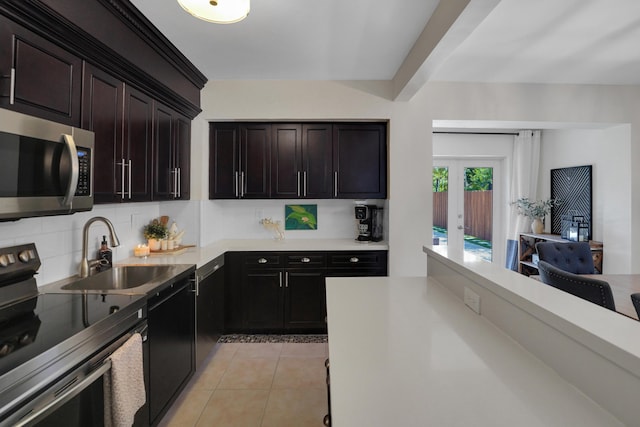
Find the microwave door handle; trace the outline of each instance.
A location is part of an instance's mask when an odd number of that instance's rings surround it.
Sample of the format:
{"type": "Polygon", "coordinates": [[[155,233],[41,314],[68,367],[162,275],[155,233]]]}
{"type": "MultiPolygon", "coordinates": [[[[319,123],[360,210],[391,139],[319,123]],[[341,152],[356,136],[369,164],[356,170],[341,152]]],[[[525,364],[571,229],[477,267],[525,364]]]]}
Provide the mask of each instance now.
{"type": "Polygon", "coordinates": [[[62,202],[63,206],[71,206],[72,202],[77,186],[79,174],[79,165],[77,151],[75,143],[73,139],[72,135],[64,134],[63,136],[64,142],[69,152],[71,164],[71,177],[67,191],[62,202]]]}

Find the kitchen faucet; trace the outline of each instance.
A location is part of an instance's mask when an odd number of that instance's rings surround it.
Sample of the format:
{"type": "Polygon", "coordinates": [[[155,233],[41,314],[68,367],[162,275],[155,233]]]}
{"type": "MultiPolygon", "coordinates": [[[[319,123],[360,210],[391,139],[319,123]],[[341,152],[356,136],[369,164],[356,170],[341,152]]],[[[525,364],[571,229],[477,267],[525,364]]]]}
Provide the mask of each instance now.
{"type": "Polygon", "coordinates": [[[80,264],[79,276],[82,278],[89,276],[90,270],[93,267],[100,264],[101,260],[99,259],[88,260],[88,232],[90,225],[97,221],[101,221],[108,227],[110,235],[111,246],[116,247],[120,245],[120,243],[112,223],[107,218],[99,216],[97,216],[88,220],[85,224],[83,229],[82,258],[80,264]]]}

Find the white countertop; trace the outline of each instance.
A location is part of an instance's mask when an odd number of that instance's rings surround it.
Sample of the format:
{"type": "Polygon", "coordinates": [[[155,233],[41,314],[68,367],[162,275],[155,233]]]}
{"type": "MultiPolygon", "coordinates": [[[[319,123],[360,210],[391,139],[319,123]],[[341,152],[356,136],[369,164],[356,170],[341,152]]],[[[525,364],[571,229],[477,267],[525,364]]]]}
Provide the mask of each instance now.
{"type": "Polygon", "coordinates": [[[368,426],[510,426],[621,426],[621,423],[483,317],[475,314],[448,290],[434,280],[425,278],[327,278],[327,300],[331,387],[332,426],[337,427],[368,426]]]}
{"type": "Polygon", "coordinates": [[[202,247],[194,247],[179,255],[161,256],[155,255],[144,258],[131,257],[118,262],[119,265],[195,264],[198,269],[228,251],[352,251],[375,250],[388,250],[388,244],[384,242],[368,242],[362,243],[352,239],[287,239],[278,241],[273,239],[234,239],[230,240],[224,240],[202,247]]]}

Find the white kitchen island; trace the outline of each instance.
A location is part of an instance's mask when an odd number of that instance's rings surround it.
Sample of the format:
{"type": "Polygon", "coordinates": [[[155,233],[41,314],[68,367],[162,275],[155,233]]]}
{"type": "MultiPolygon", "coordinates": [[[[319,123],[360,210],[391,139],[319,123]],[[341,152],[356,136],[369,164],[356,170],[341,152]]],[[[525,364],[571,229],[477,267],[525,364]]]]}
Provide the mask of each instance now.
{"type": "Polygon", "coordinates": [[[327,278],[328,331],[331,379],[332,427],[445,426],[599,426],[620,426],[624,424],[608,411],[601,407],[488,320],[472,311],[450,290],[433,278],[327,278]]]}

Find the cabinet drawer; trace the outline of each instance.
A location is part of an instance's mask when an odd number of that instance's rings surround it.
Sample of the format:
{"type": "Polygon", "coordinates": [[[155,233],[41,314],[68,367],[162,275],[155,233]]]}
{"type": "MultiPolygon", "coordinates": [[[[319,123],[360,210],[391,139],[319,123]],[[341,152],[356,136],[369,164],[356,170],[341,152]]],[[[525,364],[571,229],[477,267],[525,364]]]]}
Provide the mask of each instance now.
{"type": "Polygon", "coordinates": [[[326,263],[326,255],[323,253],[311,253],[302,252],[298,253],[290,253],[286,254],[285,262],[287,267],[324,267],[326,263]]]}
{"type": "Polygon", "coordinates": [[[350,252],[346,251],[344,252],[333,252],[329,254],[328,266],[331,268],[339,267],[366,268],[381,268],[386,267],[387,259],[386,251],[364,251],[350,252]]]}
{"type": "Polygon", "coordinates": [[[273,252],[268,252],[266,253],[249,253],[245,255],[244,260],[244,265],[248,267],[256,267],[260,268],[262,267],[266,268],[281,267],[283,263],[283,258],[282,254],[273,252]]]}

